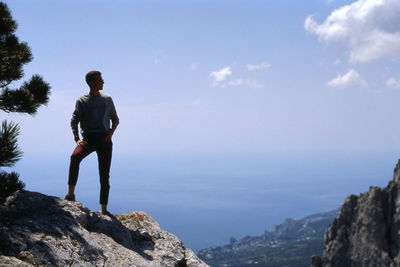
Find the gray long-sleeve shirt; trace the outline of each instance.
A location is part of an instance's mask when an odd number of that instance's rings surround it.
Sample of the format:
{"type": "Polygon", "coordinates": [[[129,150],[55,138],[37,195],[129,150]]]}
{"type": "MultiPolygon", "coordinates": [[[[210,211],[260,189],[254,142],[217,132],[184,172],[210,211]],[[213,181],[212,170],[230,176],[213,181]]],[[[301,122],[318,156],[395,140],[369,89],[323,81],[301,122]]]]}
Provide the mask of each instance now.
{"type": "Polygon", "coordinates": [[[111,129],[110,120],[113,126],[119,125],[119,120],[113,101],[111,97],[107,95],[101,94],[97,96],[92,96],[87,94],[80,97],[76,102],[75,109],[72,115],[71,122],[71,126],[72,130],[75,140],[79,140],[78,127],[79,122],[82,136],[92,133],[100,133],[109,131],[111,129]]]}

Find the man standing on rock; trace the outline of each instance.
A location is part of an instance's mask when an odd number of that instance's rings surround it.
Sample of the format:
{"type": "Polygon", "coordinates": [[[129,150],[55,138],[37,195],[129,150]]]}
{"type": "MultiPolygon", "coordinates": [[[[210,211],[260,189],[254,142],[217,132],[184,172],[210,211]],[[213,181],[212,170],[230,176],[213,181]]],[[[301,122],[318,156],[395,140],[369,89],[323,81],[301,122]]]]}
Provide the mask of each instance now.
{"type": "Polygon", "coordinates": [[[68,186],[69,184],[68,193],[65,197],[66,200],[75,201],[75,197],[74,192],[78,177],[80,162],[87,156],[96,150],[98,160],[99,172],[101,188],[100,195],[101,213],[105,215],[109,215],[107,208],[110,185],[109,184],[109,176],[112,154],[112,136],[116,129],[119,123],[119,119],[111,96],[99,93],[103,88],[104,82],[100,71],[91,71],[86,74],[86,81],[90,88],[89,93],[82,96],[76,101],[75,109],[72,115],[71,126],[75,141],[77,145],[71,156],[69,171],[68,186]],[[83,138],[81,141],[78,131],[78,124],[80,124],[81,132],[83,138]]]}

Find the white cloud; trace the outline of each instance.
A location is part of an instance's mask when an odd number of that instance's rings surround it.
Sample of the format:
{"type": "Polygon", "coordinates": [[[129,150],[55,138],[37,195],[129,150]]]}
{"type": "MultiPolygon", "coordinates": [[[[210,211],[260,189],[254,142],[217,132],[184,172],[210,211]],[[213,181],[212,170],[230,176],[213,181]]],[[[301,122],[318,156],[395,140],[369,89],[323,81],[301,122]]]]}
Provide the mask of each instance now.
{"type": "Polygon", "coordinates": [[[258,64],[247,64],[246,66],[249,71],[259,70],[262,69],[266,68],[271,67],[271,64],[267,62],[262,62],[258,64]]]}
{"type": "Polygon", "coordinates": [[[213,79],[213,85],[216,86],[220,85],[221,83],[225,81],[228,76],[232,75],[231,67],[227,66],[229,67],[222,68],[221,70],[212,72],[208,75],[213,79]]]}
{"type": "Polygon", "coordinates": [[[363,80],[359,73],[353,69],[349,70],[346,74],[342,75],[339,74],[338,76],[327,83],[328,86],[333,87],[345,88],[348,87],[363,87],[367,86],[367,84],[365,80],[363,80]]]}
{"type": "Polygon", "coordinates": [[[263,88],[264,86],[265,85],[261,84],[254,80],[249,79],[245,79],[239,78],[233,79],[231,76],[233,72],[230,66],[221,69],[217,71],[212,72],[208,75],[212,77],[212,85],[216,87],[237,86],[249,87],[254,88],[263,88]]]}
{"type": "Polygon", "coordinates": [[[193,62],[190,66],[188,70],[190,72],[196,71],[197,69],[197,63],[193,62]]]}
{"type": "Polygon", "coordinates": [[[348,48],[350,53],[349,62],[365,62],[385,56],[390,56],[397,55],[400,51],[400,21],[399,17],[400,11],[400,0],[359,0],[335,10],[327,17],[323,23],[319,24],[313,19],[313,16],[308,16],[305,21],[304,26],[306,30],[318,36],[320,40],[327,42],[338,41],[344,42],[348,48]]]}
{"type": "Polygon", "coordinates": [[[395,79],[393,77],[389,78],[386,82],[386,86],[389,87],[396,88],[400,88],[400,81],[395,79]]]}
{"type": "Polygon", "coordinates": [[[256,81],[252,80],[245,79],[236,79],[231,81],[230,82],[229,80],[228,85],[235,86],[243,86],[255,88],[263,88],[264,86],[256,81]]]}

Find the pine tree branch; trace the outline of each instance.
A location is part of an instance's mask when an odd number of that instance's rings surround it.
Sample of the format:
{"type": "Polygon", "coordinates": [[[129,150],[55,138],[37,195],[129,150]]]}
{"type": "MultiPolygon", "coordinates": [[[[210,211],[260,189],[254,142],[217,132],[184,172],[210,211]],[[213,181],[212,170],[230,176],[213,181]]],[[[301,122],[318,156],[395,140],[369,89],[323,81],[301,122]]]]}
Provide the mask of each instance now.
{"type": "Polygon", "coordinates": [[[46,105],[49,100],[50,89],[50,85],[46,82],[38,75],[34,75],[28,82],[24,82],[22,86],[18,89],[13,90],[8,88],[3,89],[0,95],[0,109],[7,112],[12,112],[27,113],[32,115],[36,113],[38,108],[42,105],[46,105]]]}
{"type": "Polygon", "coordinates": [[[23,77],[23,71],[22,66],[31,61],[33,58],[31,51],[27,43],[23,42],[19,42],[18,37],[13,34],[11,34],[4,36],[0,35],[0,82],[8,82],[18,80],[23,77]]]}
{"type": "Polygon", "coordinates": [[[19,174],[15,172],[7,173],[3,171],[0,171],[0,203],[4,201],[8,196],[12,195],[15,191],[20,190],[21,190],[26,186],[23,182],[19,180],[19,174]]]}
{"type": "Polygon", "coordinates": [[[17,144],[17,140],[19,133],[19,126],[12,122],[3,121],[0,130],[0,167],[10,167],[14,165],[22,156],[22,152],[19,148],[17,144]]]}
{"type": "MultiPolygon", "coordinates": [[[[7,112],[16,112],[27,113],[33,115],[41,105],[45,105],[49,102],[50,89],[50,85],[46,82],[38,75],[32,76],[30,80],[23,83],[21,87],[17,89],[13,89],[7,88],[11,83],[22,78],[24,74],[22,68],[23,65],[31,61],[33,57],[30,49],[27,43],[19,41],[18,37],[14,33],[17,28],[17,22],[12,18],[10,10],[4,2],[0,2],[0,111],[7,112]]],[[[17,140],[19,133],[19,129],[18,125],[11,122],[3,121],[0,130],[0,167],[11,167],[22,157],[22,153],[17,144],[17,140]]],[[[0,170],[0,202],[17,190],[23,189],[25,185],[19,180],[19,176],[16,172],[8,173],[0,170]]]]}
{"type": "Polygon", "coordinates": [[[2,2],[0,2],[0,18],[2,18],[2,20],[0,24],[0,34],[8,34],[15,31],[17,27],[17,25],[16,21],[12,19],[11,13],[6,4],[2,2]]]}
{"type": "Polygon", "coordinates": [[[6,87],[11,84],[12,81],[7,81],[9,82],[0,82],[0,88],[2,89],[6,87]]]}

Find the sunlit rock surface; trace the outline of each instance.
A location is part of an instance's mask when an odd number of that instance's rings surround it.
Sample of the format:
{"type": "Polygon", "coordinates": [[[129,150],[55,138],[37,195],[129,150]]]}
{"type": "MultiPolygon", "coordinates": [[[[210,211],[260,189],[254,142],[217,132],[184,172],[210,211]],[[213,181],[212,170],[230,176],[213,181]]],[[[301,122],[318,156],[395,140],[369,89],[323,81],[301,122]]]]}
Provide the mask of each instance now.
{"type": "Polygon", "coordinates": [[[161,229],[158,223],[145,212],[134,212],[110,217],[101,215],[97,212],[92,212],[77,202],[72,202],[38,193],[25,191],[18,191],[0,206],[0,266],[124,266],[141,266],[145,267],[158,266],[174,266],[181,267],[208,266],[203,262],[174,235],[161,229]]]}
{"type": "Polygon", "coordinates": [[[400,160],[395,169],[394,177],[385,188],[371,187],[369,192],[363,193],[359,195],[350,195],[345,201],[342,206],[339,214],[325,233],[325,248],[322,256],[314,256],[312,262],[312,266],[317,267],[326,266],[333,267],[360,266],[364,267],[373,266],[382,266],[391,267],[400,266],[400,200],[399,196],[400,184],[400,160]]]}

